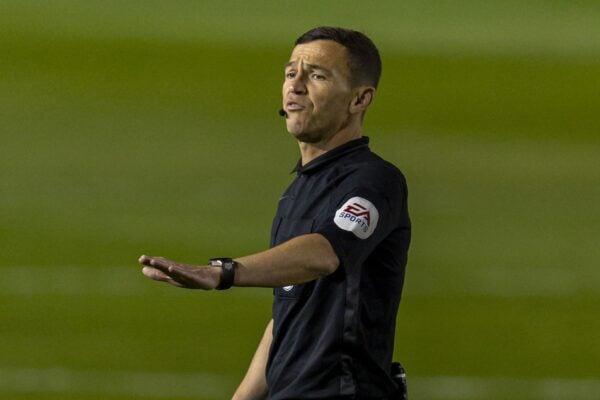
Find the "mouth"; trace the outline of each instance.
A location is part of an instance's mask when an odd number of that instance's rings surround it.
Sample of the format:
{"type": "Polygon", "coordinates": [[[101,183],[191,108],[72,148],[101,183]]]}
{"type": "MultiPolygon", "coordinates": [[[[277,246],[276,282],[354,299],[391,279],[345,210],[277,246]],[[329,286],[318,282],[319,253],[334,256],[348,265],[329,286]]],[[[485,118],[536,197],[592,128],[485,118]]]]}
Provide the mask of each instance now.
{"type": "Polygon", "coordinates": [[[285,105],[285,110],[288,112],[300,111],[304,109],[305,107],[298,103],[292,101],[288,101],[285,105]]]}

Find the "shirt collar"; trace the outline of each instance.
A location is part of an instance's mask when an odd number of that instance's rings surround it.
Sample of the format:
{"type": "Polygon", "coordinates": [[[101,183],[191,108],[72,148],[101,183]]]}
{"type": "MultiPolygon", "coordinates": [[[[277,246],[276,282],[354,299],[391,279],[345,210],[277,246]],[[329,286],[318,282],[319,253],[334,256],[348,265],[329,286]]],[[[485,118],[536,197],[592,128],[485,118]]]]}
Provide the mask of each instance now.
{"type": "Polygon", "coordinates": [[[369,138],[365,136],[350,141],[333,149],[310,161],[310,162],[303,166],[300,158],[295,167],[292,171],[292,173],[296,172],[298,175],[319,169],[337,159],[350,153],[363,149],[368,149],[369,138]]]}

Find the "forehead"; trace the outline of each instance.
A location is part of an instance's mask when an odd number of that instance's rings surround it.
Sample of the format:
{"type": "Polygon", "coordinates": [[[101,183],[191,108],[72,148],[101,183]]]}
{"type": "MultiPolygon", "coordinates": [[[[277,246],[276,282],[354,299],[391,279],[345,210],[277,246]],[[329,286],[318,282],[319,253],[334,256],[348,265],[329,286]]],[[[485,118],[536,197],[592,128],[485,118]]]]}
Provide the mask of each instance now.
{"type": "Polygon", "coordinates": [[[293,49],[289,62],[296,63],[301,60],[304,63],[319,65],[329,69],[345,73],[349,72],[347,50],[343,45],[331,40],[318,40],[298,45],[293,49]]]}

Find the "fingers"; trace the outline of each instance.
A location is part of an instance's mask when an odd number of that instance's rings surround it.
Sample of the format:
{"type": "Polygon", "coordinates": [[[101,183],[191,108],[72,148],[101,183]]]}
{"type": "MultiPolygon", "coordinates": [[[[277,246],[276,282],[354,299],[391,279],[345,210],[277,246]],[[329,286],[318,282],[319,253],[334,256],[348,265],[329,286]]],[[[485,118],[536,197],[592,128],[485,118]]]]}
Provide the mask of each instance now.
{"type": "Polygon", "coordinates": [[[191,288],[200,287],[198,284],[197,279],[194,273],[187,268],[176,265],[169,266],[169,275],[180,283],[186,286],[191,288]]]}
{"type": "Polygon", "coordinates": [[[140,264],[144,265],[142,271],[144,275],[154,280],[165,282],[179,287],[190,288],[213,289],[219,283],[214,281],[205,271],[196,267],[177,263],[171,260],[166,259],[162,257],[153,257],[142,255],[138,260],[140,264]]]}
{"type": "Polygon", "coordinates": [[[166,282],[178,287],[191,288],[195,287],[193,276],[186,268],[173,261],[160,257],[153,257],[142,255],[138,260],[144,267],[142,271],[144,275],[154,280],[166,282]]]}
{"type": "Polygon", "coordinates": [[[175,286],[185,288],[183,287],[188,287],[175,280],[161,271],[152,267],[145,266],[142,270],[142,273],[147,277],[154,280],[159,281],[165,282],[175,286]]]}
{"type": "Polygon", "coordinates": [[[142,272],[145,276],[154,280],[161,281],[166,281],[171,278],[170,277],[159,270],[151,267],[145,266],[142,270],[142,272]]]}
{"type": "Polygon", "coordinates": [[[137,260],[140,264],[157,269],[167,274],[169,273],[169,267],[175,263],[162,257],[152,257],[143,255],[137,260]]]}
{"type": "Polygon", "coordinates": [[[145,256],[147,255],[143,255],[139,257],[138,261],[140,264],[149,266],[150,264],[151,257],[145,256]]]}

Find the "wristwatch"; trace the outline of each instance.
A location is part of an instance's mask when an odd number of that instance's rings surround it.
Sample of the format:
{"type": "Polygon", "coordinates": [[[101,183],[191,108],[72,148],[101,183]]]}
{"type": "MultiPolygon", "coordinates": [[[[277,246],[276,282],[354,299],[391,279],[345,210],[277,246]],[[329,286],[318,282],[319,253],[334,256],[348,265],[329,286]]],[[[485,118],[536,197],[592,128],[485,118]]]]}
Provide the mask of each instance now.
{"type": "Polygon", "coordinates": [[[229,258],[212,258],[208,260],[210,266],[217,266],[221,268],[220,281],[216,289],[219,290],[225,290],[230,288],[234,284],[235,270],[237,267],[237,263],[233,259],[229,258]]]}

